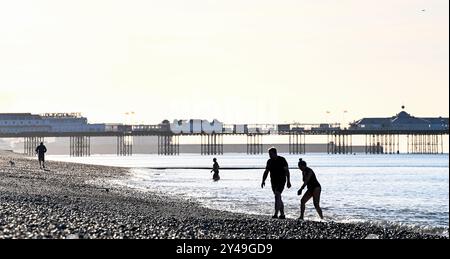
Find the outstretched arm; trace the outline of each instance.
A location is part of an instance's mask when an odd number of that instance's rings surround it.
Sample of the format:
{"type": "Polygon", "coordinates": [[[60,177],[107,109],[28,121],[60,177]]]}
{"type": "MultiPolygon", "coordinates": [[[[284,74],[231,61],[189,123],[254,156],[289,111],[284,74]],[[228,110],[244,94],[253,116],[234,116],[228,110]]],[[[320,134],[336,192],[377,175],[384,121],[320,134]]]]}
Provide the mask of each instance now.
{"type": "Polygon", "coordinates": [[[285,174],[287,181],[287,187],[290,188],[291,186],[290,178],[290,174],[288,166],[284,167],[285,174]]]}
{"type": "Polygon", "coordinates": [[[262,180],[261,187],[262,189],[265,185],[265,181],[268,175],[269,171],[268,169],[265,169],[262,180]]]}

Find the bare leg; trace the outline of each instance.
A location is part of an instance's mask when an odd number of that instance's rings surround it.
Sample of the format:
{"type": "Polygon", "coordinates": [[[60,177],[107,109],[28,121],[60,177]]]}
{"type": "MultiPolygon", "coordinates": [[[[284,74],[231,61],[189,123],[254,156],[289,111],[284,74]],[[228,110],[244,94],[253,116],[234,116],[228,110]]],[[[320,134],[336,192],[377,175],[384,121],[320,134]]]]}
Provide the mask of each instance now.
{"type": "Polygon", "coordinates": [[[275,211],[274,216],[276,216],[277,218],[278,214],[278,203],[276,194],[274,193],[275,202],[274,205],[275,206],[274,209],[275,211]]]}
{"type": "Polygon", "coordinates": [[[305,205],[308,200],[312,197],[312,193],[310,191],[306,191],[301,200],[301,206],[300,206],[301,208],[300,219],[303,219],[304,217],[305,205]]]}
{"type": "MultiPolygon", "coordinates": [[[[282,204],[281,197],[281,193],[277,191],[274,191],[275,201],[275,212],[274,216],[278,216],[278,212],[282,210],[282,204]]],[[[281,212],[281,215],[283,215],[283,212],[281,212]]]]}
{"type": "Polygon", "coordinates": [[[319,204],[320,203],[320,199],[321,189],[320,187],[316,187],[313,192],[313,200],[314,206],[321,219],[323,219],[323,216],[322,211],[319,204]]]}
{"type": "Polygon", "coordinates": [[[285,216],[284,211],[284,204],[281,197],[281,192],[279,195],[279,206],[280,206],[279,208],[280,212],[280,216],[285,216]]]}

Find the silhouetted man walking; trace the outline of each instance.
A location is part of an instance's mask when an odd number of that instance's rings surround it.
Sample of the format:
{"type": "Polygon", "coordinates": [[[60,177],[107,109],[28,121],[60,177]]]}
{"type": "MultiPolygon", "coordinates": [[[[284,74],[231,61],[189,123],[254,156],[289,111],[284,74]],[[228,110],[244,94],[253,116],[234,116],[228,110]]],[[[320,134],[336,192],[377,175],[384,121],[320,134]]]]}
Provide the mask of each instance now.
{"type": "Polygon", "coordinates": [[[40,167],[41,168],[45,168],[45,153],[48,151],[42,141],[39,146],[35,149],[35,151],[38,155],[38,159],[40,167]],[[42,165],[41,163],[42,161],[42,165]]]}
{"type": "Polygon", "coordinates": [[[279,219],[285,219],[284,209],[284,205],[282,201],[281,194],[287,181],[287,187],[290,188],[291,186],[290,179],[290,175],[287,162],[285,158],[277,155],[277,150],[273,147],[268,150],[270,158],[267,162],[262,181],[261,188],[264,188],[266,179],[270,171],[271,184],[273,192],[275,196],[275,215],[271,218],[278,218],[278,212],[280,212],[279,219]]]}

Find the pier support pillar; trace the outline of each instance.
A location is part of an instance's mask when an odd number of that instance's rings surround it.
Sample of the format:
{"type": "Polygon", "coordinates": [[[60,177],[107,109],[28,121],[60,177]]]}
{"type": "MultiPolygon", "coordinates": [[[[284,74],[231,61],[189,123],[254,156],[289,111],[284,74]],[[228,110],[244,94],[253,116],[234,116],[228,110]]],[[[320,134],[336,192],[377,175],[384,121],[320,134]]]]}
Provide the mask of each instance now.
{"type": "Polygon", "coordinates": [[[397,136],[393,134],[389,134],[388,137],[388,148],[389,154],[393,154],[397,152],[395,151],[398,151],[398,149],[396,145],[398,138],[395,137],[397,136]]]}
{"type": "Polygon", "coordinates": [[[88,136],[71,136],[70,139],[70,156],[79,157],[90,156],[90,137],[88,136]]]}
{"type": "MultiPolygon", "coordinates": [[[[439,152],[443,152],[443,140],[442,135],[430,133],[424,134],[412,134],[407,134],[407,154],[438,154],[439,152]],[[441,141],[441,144],[438,143],[441,141]]],[[[397,148],[399,148],[399,143],[397,143],[397,148]]]]}
{"type": "Polygon", "coordinates": [[[289,154],[302,154],[306,153],[306,147],[305,138],[305,134],[301,134],[297,132],[290,132],[289,135],[289,154]]]}
{"type": "Polygon", "coordinates": [[[381,152],[381,146],[380,139],[380,135],[377,134],[376,137],[376,154],[380,154],[381,152]]]}
{"type": "Polygon", "coordinates": [[[365,154],[369,153],[368,152],[368,140],[367,135],[363,135],[365,136],[365,144],[364,148],[365,150],[365,154]]]}
{"type": "Polygon", "coordinates": [[[414,139],[415,145],[415,152],[416,154],[420,153],[420,135],[415,134],[414,136],[415,140],[414,139]]]}
{"type": "Polygon", "coordinates": [[[338,142],[337,140],[338,146],[338,153],[341,154],[342,150],[342,141],[341,136],[342,136],[341,134],[337,134],[338,142]]]}
{"type": "MultiPolygon", "coordinates": [[[[352,153],[353,149],[352,146],[352,135],[344,133],[337,133],[339,134],[335,134],[335,139],[337,146],[336,145],[334,154],[338,154],[336,153],[343,154],[347,154],[352,153]]],[[[367,152],[367,143],[366,145],[366,154],[367,152]]]]}
{"type": "Polygon", "coordinates": [[[338,152],[338,144],[339,146],[338,139],[336,132],[332,137],[333,137],[333,144],[334,144],[332,148],[332,152],[333,154],[337,154],[338,152]]]}
{"type": "Polygon", "coordinates": [[[262,154],[263,152],[262,135],[260,134],[247,134],[247,154],[255,155],[258,154],[262,154]]]}
{"type": "Polygon", "coordinates": [[[218,134],[212,133],[214,134],[202,134],[201,137],[201,154],[204,155],[222,155],[223,153],[223,136],[222,134],[218,134]]]}
{"type": "Polygon", "coordinates": [[[348,134],[346,136],[346,154],[351,154],[352,152],[352,135],[348,134]]]}
{"type": "Polygon", "coordinates": [[[332,143],[331,143],[330,139],[330,135],[328,133],[327,135],[327,154],[330,154],[331,152],[330,148],[332,143]]]}
{"type": "Polygon", "coordinates": [[[408,133],[406,137],[407,139],[407,146],[406,144],[407,148],[407,154],[411,153],[410,152],[410,136],[408,133]]]}
{"type": "Polygon", "coordinates": [[[350,149],[350,154],[353,154],[353,135],[349,135],[350,141],[349,139],[350,149]]]}
{"type": "Polygon", "coordinates": [[[395,151],[396,151],[397,154],[400,154],[400,136],[398,133],[397,137],[397,141],[396,144],[397,142],[397,147],[395,151]]]}
{"type": "Polygon", "coordinates": [[[179,150],[179,136],[175,135],[158,135],[158,155],[179,155],[180,151],[179,150]]]}
{"type": "Polygon", "coordinates": [[[44,142],[44,137],[25,137],[24,140],[24,154],[28,156],[34,156],[35,154],[35,150],[37,147],[42,142],[44,142]]]}
{"type": "Polygon", "coordinates": [[[352,151],[351,144],[351,135],[347,134],[344,133],[343,136],[343,154],[348,154],[352,152],[351,149],[352,151]]]}
{"type": "Polygon", "coordinates": [[[133,136],[129,135],[124,135],[120,136],[117,136],[117,155],[120,156],[131,156],[132,154],[133,136]]]}
{"type": "Polygon", "coordinates": [[[439,135],[435,135],[435,154],[438,154],[439,152],[439,135]]]}

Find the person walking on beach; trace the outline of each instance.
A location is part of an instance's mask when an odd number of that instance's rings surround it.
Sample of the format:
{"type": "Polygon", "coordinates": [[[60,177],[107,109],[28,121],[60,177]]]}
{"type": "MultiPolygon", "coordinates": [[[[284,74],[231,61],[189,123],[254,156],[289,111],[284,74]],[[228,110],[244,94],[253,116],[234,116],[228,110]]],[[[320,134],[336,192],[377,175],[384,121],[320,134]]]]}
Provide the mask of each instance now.
{"type": "Polygon", "coordinates": [[[320,202],[321,186],[317,179],[316,175],[312,169],[308,167],[306,162],[300,158],[298,164],[299,169],[302,171],[303,179],[303,184],[296,194],[301,195],[303,189],[307,186],[307,190],[303,196],[301,200],[301,207],[300,220],[303,220],[304,216],[305,206],[306,202],[312,197],[314,206],[321,219],[323,219],[322,211],[319,204],[320,202]]]}
{"type": "Polygon", "coordinates": [[[219,164],[217,163],[217,159],[215,158],[213,158],[213,162],[214,162],[213,167],[214,168],[210,171],[215,173],[213,175],[213,180],[216,181],[220,180],[219,171],[219,164]]]}
{"type": "Polygon", "coordinates": [[[272,190],[274,194],[275,198],[275,212],[272,218],[276,218],[285,219],[284,206],[281,195],[287,181],[287,187],[290,188],[291,186],[290,179],[290,175],[287,161],[284,157],[278,156],[276,148],[272,147],[268,151],[270,159],[267,161],[266,168],[264,172],[262,181],[261,188],[264,188],[266,179],[270,171],[271,184],[272,190]],[[278,218],[278,213],[281,215],[278,218]]]}
{"type": "Polygon", "coordinates": [[[41,170],[43,167],[45,170],[45,161],[44,157],[47,150],[42,141],[39,146],[35,149],[35,151],[38,155],[38,159],[41,170]]]}

